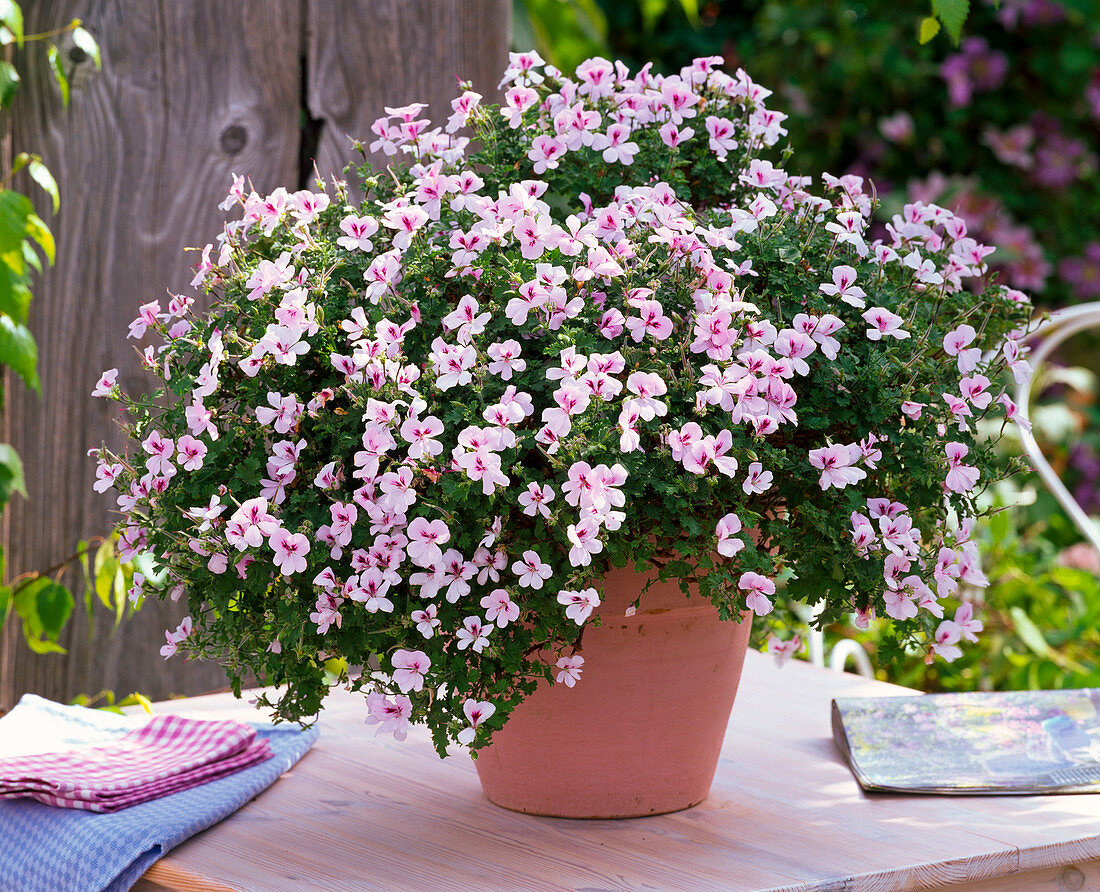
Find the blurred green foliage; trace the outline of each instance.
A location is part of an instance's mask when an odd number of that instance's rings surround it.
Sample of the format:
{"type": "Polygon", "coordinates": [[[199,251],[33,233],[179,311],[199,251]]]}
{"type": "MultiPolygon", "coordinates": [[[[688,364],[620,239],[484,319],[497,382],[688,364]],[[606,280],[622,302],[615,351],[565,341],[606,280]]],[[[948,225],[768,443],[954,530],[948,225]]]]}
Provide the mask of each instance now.
{"type": "Polygon", "coordinates": [[[822,3],[817,0],[697,0],[699,4],[614,0],[516,0],[529,26],[517,27],[516,46],[531,45],[531,30],[553,36],[556,64],[568,71],[585,55],[599,54],[624,60],[632,69],[651,62],[657,72],[673,73],[697,55],[723,55],[729,68],[743,66],[755,80],[778,93],[772,105],[790,115],[786,123],[792,143],[801,147],[798,172],[808,174],[856,172],[871,177],[881,198],[883,221],[914,196],[951,207],[970,219],[973,236],[999,249],[989,261],[1006,282],[1052,307],[1100,296],[1100,233],[1080,222],[1100,220],[1100,3],[1095,0],[973,0],[958,46],[952,36],[962,11],[960,5],[907,0],[887,5],[850,0],[822,3]],[[932,12],[946,27],[922,45],[921,26],[932,12]],[[563,26],[569,11],[583,6],[586,27],[563,26]]]}
{"type": "MultiPolygon", "coordinates": [[[[986,624],[978,643],[963,648],[963,656],[951,664],[938,661],[928,665],[921,659],[901,657],[893,666],[879,674],[893,682],[927,691],[995,690],[1100,686],[1100,583],[1094,566],[1068,567],[1067,560],[1092,564],[1097,558],[1090,552],[1068,559],[1055,545],[1042,522],[1027,527],[1018,512],[1004,511],[991,516],[979,531],[985,571],[991,582],[986,599],[977,612],[986,624]]],[[[857,637],[872,648],[880,637],[877,626],[857,637]]]]}

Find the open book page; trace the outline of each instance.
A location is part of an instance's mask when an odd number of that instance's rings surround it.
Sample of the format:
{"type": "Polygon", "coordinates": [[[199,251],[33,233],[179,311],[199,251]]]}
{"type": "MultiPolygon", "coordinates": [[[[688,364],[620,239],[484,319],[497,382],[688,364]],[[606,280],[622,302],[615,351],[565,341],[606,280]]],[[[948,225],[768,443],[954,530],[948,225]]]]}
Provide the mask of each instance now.
{"type": "Polygon", "coordinates": [[[1100,689],[929,694],[910,697],[844,698],[833,700],[833,736],[863,789],[898,792],[969,794],[1010,794],[1100,792],[1100,689]]]}

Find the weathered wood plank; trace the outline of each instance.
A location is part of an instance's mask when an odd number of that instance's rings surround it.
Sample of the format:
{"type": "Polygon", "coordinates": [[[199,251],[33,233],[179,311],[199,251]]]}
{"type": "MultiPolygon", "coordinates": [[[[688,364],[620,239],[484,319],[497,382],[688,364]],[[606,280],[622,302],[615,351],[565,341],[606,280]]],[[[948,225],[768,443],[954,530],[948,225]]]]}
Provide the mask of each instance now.
{"type": "MultiPolygon", "coordinates": [[[[193,258],[182,250],[214,239],[224,215],[217,209],[234,171],[248,171],[259,190],[298,181],[302,4],[295,0],[242,4],[210,0],[179,2],[42,0],[26,6],[28,32],[42,31],[79,16],[102,45],[103,71],[77,70],[70,109],[64,111],[48,76],[42,47],[29,47],[14,122],[14,144],[40,152],[58,180],[63,196],[62,212],[52,222],[59,249],[57,264],[37,286],[32,325],[41,352],[42,399],[13,388],[7,409],[12,441],[24,459],[31,501],[10,508],[9,569],[44,568],[70,553],[77,539],[108,530],[110,499],[93,492],[94,466],[84,451],[104,440],[117,449],[123,439],[112,428],[113,405],[88,396],[100,371],[116,365],[127,390],[150,386],[125,335],[138,304],[187,289],[193,258]]],[[[178,623],[184,605],[149,604],[113,638],[104,620],[90,642],[80,617],[67,635],[68,657],[30,657],[9,628],[0,642],[0,706],[29,689],[58,699],[103,687],[164,697],[225,684],[219,668],[161,661],[157,652],[164,627],[178,623]]]]}
{"type": "MultiPolygon", "coordinates": [[[[423,101],[430,105],[424,114],[442,127],[451,113],[451,100],[459,95],[458,82],[469,80],[487,98],[493,97],[507,61],[511,28],[511,0],[310,0],[306,19],[308,52],[307,97],[310,116],[323,121],[316,157],[321,175],[339,174],[351,159],[349,136],[371,143],[370,124],[384,113],[384,106],[395,107],[423,101]]],[[[385,165],[385,155],[377,158],[385,165]]]]}

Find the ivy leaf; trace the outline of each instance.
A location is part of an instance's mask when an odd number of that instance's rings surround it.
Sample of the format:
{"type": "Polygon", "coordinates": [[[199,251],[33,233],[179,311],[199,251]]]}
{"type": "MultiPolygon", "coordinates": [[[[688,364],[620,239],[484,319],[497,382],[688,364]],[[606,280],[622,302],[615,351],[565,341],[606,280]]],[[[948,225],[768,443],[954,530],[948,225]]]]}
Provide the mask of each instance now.
{"type": "Polygon", "coordinates": [[[921,20],[919,31],[919,41],[921,45],[926,44],[932,40],[939,32],[941,28],[939,20],[933,16],[928,16],[921,20]]]}
{"type": "Polygon", "coordinates": [[[957,46],[960,40],[962,28],[968,16],[970,9],[970,0],[932,0],[932,7],[934,15],[941,21],[957,46]]]}
{"type": "Polygon", "coordinates": [[[36,368],[37,364],[37,347],[30,331],[23,325],[6,316],[0,316],[0,365],[7,365],[21,377],[26,386],[37,392],[40,392],[40,383],[36,368]]]}
{"type": "Polygon", "coordinates": [[[17,452],[10,444],[0,444],[0,511],[4,507],[14,493],[18,493],[24,497],[28,497],[25,482],[23,467],[17,452]]]}
{"type": "Polygon", "coordinates": [[[7,62],[0,62],[0,107],[7,108],[11,103],[18,89],[20,81],[20,77],[14,66],[7,62]]]}

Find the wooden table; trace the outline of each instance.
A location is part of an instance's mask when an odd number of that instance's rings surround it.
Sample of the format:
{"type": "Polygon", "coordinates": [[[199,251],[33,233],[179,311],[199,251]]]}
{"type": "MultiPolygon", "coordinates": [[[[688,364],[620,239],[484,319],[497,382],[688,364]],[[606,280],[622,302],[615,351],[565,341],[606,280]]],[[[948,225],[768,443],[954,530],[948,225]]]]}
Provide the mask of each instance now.
{"type": "MultiPolygon", "coordinates": [[[[471,760],[463,754],[441,762],[419,728],[402,744],[365,726],[363,698],[338,691],[325,705],[319,742],[290,773],[235,815],[176,848],[147,872],[137,889],[278,892],[385,890],[525,890],[600,890],[761,890],[855,892],[949,887],[970,892],[1037,892],[1100,889],[1100,795],[961,797],[863,794],[832,742],[828,707],[833,696],[905,694],[908,690],[795,662],[778,669],[770,658],[750,652],[711,796],[702,805],[676,814],[618,821],[581,821],[533,817],[501,810],[483,798],[471,760]]],[[[159,704],[158,709],[199,717],[256,718],[247,705],[225,694],[159,704]]]]}

